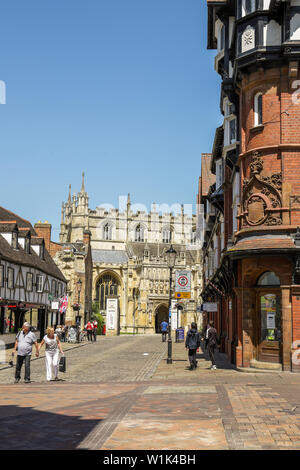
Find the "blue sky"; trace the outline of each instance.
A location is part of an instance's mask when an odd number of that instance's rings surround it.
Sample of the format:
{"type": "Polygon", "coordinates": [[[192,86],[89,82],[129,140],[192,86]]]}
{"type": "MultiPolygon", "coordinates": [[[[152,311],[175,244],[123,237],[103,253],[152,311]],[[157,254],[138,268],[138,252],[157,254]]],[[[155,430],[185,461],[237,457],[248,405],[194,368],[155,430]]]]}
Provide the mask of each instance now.
{"type": "Polygon", "coordinates": [[[7,104],[0,106],[1,131],[0,148],[2,163],[1,205],[34,222],[48,220],[53,225],[53,239],[58,239],[61,203],[67,198],[69,182],[73,191],[80,191],[82,170],[86,175],[86,189],[89,193],[91,209],[107,201],[117,207],[119,195],[131,193],[132,203],[142,203],[150,207],[151,203],[194,203],[197,191],[197,182],[200,171],[200,154],[211,150],[215,128],[220,124],[219,105],[219,79],[213,68],[214,51],[206,51],[206,2],[202,0],[41,0],[13,0],[2,3],[0,25],[0,80],[5,81],[7,88],[7,104]]]}

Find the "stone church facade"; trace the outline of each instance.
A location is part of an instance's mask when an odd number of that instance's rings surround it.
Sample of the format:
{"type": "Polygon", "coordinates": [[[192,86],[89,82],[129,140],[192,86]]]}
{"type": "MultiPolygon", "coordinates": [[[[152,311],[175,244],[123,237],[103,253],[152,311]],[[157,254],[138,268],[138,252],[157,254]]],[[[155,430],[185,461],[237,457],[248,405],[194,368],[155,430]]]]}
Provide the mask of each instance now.
{"type": "Polygon", "coordinates": [[[168,266],[166,252],[172,244],[177,252],[175,270],[187,270],[191,272],[191,298],[180,302],[182,310],[178,310],[178,304],[173,295],[172,306],[172,328],[179,326],[187,327],[193,321],[197,321],[200,327],[199,299],[201,288],[201,257],[200,244],[197,239],[197,225],[196,216],[190,213],[186,213],[183,205],[176,216],[171,211],[163,213],[153,204],[150,212],[134,209],[129,196],[122,209],[98,207],[94,210],[89,208],[89,198],[85,188],[83,175],[81,191],[71,196],[70,186],[68,201],[62,204],[60,238],[59,248],[54,255],[54,259],[68,280],[69,302],[66,320],[73,323],[78,312],[73,310],[72,305],[76,304],[78,294],[76,288],[79,277],[82,281],[82,289],[80,294],[82,323],[92,316],[91,304],[106,318],[107,334],[132,333],[144,333],[151,334],[159,331],[159,325],[163,319],[168,319],[169,292],[169,281],[170,271],[168,266]],[[112,307],[117,310],[117,321],[110,324],[107,310],[112,307]],[[89,263],[88,254],[89,249],[91,259],[89,263]]]}

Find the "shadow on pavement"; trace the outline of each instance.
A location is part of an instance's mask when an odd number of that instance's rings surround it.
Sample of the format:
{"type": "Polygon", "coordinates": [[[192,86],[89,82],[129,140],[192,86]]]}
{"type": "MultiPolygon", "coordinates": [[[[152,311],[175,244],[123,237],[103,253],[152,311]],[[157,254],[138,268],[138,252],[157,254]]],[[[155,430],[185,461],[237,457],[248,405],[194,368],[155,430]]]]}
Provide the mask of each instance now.
{"type": "Polygon", "coordinates": [[[79,416],[69,416],[36,410],[30,407],[0,406],[0,414],[1,418],[0,425],[0,433],[1,437],[0,444],[0,450],[70,450],[75,449],[84,439],[102,420],[93,420],[83,419],[79,416]]]}

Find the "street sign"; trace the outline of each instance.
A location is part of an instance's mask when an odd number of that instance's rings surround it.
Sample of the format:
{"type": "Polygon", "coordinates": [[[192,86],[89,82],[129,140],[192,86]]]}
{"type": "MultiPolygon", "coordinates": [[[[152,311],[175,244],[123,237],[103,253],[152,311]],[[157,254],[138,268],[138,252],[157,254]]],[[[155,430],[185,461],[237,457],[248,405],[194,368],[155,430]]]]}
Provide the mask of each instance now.
{"type": "Polygon", "coordinates": [[[178,299],[190,299],[191,297],[191,271],[185,270],[177,270],[175,273],[175,298],[178,299]]]}
{"type": "Polygon", "coordinates": [[[203,306],[203,311],[210,312],[216,312],[218,311],[218,307],[217,303],[211,302],[207,303],[204,303],[203,306]]]}
{"type": "Polygon", "coordinates": [[[191,293],[189,292],[175,292],[175,298],[178,299],[190,299],[191,297],[191,293]]]}
{"type": "Polygon", "coordinates": [[[53,301],[54,297],[54,295],[52,294],[48,294],[48,299],[49,301],[53,301]]]}

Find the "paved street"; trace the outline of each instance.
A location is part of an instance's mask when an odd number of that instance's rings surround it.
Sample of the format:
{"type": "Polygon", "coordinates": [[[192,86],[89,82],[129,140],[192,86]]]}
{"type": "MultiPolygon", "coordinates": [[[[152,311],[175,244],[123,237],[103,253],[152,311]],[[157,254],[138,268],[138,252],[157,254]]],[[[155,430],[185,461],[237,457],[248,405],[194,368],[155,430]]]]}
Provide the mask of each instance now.
{"type": "Polygon", "coordinates": [[[0,427],[1,438],[0,449],[150,449],[300,449],[300,375],[288,373],[244,373],[235,371],[221,354],[217,357],[220,368],[215,371],[209,370],[209,362],[206,355],[198,354],[199,367],[195,372],[187,369],[186,352],[183,344],[173,344],[173,365],[166,364],[166,343],[161,343],[160,336],[121,336],[112,338],[102,338],[95,344],[87,344],[66,351],[68,371],[61,382],[45,383],[44,358],[32,361],[32,383],[13,385],[12,369],[0,370],[0,412],[1,416],[0,427]]]}

